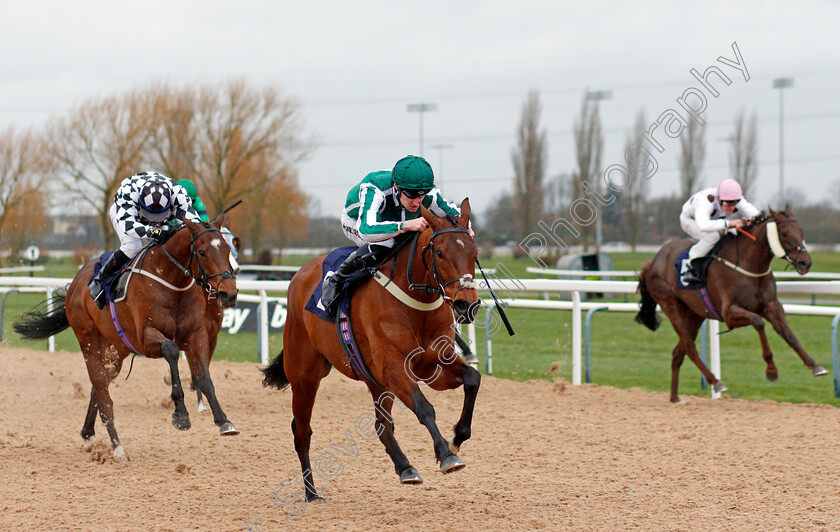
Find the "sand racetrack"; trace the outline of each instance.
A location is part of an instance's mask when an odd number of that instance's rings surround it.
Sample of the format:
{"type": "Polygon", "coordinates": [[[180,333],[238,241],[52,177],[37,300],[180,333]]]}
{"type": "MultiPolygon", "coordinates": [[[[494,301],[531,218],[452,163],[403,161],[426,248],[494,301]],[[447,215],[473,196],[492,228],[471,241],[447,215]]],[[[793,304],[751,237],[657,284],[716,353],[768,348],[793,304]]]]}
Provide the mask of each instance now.
{"type": "MultiPolygon", "coordinates": [[[[401,486],[381,443],[360,438],[353,423],[372,408],[366,388],[333,372],[322,384],[313,419],[312,458],[331,452],[335,461],[322,469],[335,480],[315,479],[327,502],[302,508],[296,500],[298,463],[290,432],[291,392],[262,389],[256,364],[214,362],[211,367],[221,404],[242,434],[221,438],[210,414],[197,414],[193,393],[187,403],[194,426],[184,433],[172,428],[164,361],[136,358],[131,379],[124,381],[127,366],[112,388],[118,429],[129,460],[114,461],[103,424],[97,423],[97,446],[85,452],[79,434],[88,402],[89,384],[81,354],[0,348],[0,529],[121,530],[365,530],[383,528],[427,530],[473,529],[622,530],[840,530],[840,409],[829,406],[684,397],[682,405],[671,405],[664,394],[587,385],[575,387],[541,381],[520,383],[484,377],[471,437],[458,454],[468,465],[464,470],[445,476],[438,471],[428,434],[408,411],[395,414],[397,439],[426,482],[419,486],[401,486]]],[[[436,409],[440,428],[447,438],[459,413],[463,394],[426,392],[436,409]]]]}

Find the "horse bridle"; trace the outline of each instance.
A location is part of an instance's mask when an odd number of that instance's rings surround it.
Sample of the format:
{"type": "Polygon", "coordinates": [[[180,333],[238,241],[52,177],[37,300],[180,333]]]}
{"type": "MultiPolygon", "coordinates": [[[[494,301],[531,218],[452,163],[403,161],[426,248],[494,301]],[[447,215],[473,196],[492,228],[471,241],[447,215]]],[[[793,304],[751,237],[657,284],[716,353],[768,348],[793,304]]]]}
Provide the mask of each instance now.
{"type": "MultiPolygon", "coordinates": [[[[807,247],[803,238],[797,246],[789,250],[785,249],[781,242],[778,242],[784,252],[784,257],[789,266],[797,267],[795,264],[802,252],[807,252],[807,247]],[[789,256],[796,250],[796,255],[793,259],[789,256]]],[[[770,220],[767,221],[775,221],[777,226],[789,222],[796,222],[796,218],[786,218],[780,221],[770,220]]],[[[769,236],[768,239],[768,246],[769,242],[769,236]]]]}
{"type": "Polygon", "coordinates": [[[441,281],[441,277],[437,265],[437,251],[434,244],[435,238],[443,234],[450,233],[465,233],[470,234],[468,229],[457,227],[440,229],[432,233],[429,243],[421,251],[421,258],[424,266],[427,270],[431,269],[433,277],[437,286],[426,284],[416,284],[412,282],[412,272],[413,262],[420,233],[416,234],[412,241],[409,257],[407,272],[407,277],[410,290],[422,290],[429,294],[438,294],[442,296],[447,303],[451,304],[459,292],[464,289],[476,289],[476,282],[471,274],[466,274],[448,281],[441,281]],[[461,283],[452,298],[446,295],[445,288],[454,283],[461,283]],[[430,251],[431,263],[431,268],[426,260],[426,253],[430,251]]]}
{"type": "Polygon", "coordinates": [[[160,245],[168,259],[174,264],[187,276],[191,278],[208,293],[208,299],[216,299],[218,292],[218,287],[224,279],[233,279],[234,275],[232,270],[228,270],[210,275],[206,273],[202,265],[195,247],[195,242],[202,234],[210,232],[218,232],[222,234],[220,230],[213,227],[208,227],[191,236],[190,249],[190,261],[187,267],[182,266],[166,249],[165,245],[160,245]],[[192,273],[191,268],[194,259],[199,273],[199,278],[192,273]],[[221,277],[214,288],[210,282],[210,279],[217,276],[221,277]]]}

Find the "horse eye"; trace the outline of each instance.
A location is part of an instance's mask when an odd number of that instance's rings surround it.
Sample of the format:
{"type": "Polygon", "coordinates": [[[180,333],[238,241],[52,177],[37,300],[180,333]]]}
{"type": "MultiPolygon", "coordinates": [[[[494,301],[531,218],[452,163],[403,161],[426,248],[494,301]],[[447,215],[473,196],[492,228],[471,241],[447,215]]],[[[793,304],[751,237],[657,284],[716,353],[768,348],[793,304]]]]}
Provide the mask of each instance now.
{"type": "Polygon", "coordinates": [[[443,259],[444,257],[443,253],[442,252],[438,250],[436,253],[437,257],[443,259]]]}
{"type": "Polygon", "coordinates": [[[199,250],[198,253],[200,256],[205,257],[206,255],[205,251],[203,250],[199,250]]]}

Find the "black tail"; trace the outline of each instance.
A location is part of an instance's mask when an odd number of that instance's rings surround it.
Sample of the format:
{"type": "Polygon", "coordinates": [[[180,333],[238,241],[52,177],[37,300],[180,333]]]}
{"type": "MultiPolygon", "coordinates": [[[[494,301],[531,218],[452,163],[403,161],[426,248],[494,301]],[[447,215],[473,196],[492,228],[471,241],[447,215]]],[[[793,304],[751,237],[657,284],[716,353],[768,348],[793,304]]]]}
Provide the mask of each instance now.
{"type": "Polygon", "coordinates": [[[48,338],[57,334],[69,327],[65,309],[66,291],[55,292],[52,298],[44,301],[30,311],[24,314],[14,325],[14,329],[18,334],[27,339],[35,340],[48,338]],[[47,305],[51,301],[53,305],[53,311],[47,310],[47,305]]]}
{"type": "Polygon", "coordinates": [[[646,277],[650,268],[652,263],[648,262],[642,269],[637,278],[639,283],[638,290],[641,296],[640,310],[635,317],[636,322],[641,324],[653,331],[657,329],[661,321],[656,312],[657,303],[650,294],[646,286],[646,277]]]}
{"type": "Polygon", "coordinates": [[[270,364],[269,366],[262,370],[265,376],[262,382],[263,387],[274,387],[280,390],[282,390],[289,386],[289,382],[286,376],[283,364],[283,356],[284,352],[282,349],[281,351],[270,364]]]}

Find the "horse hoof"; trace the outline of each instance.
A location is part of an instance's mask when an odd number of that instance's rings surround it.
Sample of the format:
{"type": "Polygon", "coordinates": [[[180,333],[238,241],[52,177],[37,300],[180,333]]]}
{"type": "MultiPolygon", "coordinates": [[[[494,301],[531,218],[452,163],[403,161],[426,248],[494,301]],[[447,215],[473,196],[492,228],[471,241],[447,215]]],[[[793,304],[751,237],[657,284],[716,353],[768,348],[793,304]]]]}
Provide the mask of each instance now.
{"type": "Polygon", "coordinates": [[[230,422],[227,422],[220,426],[220,435],[225,436],[230,436],[237,435],[241,432],[230,422]]]}
{"type": "Polygon", "coordinates": [[[178,417],[173,416],[172,425],[177,429],[183,431],[191,429],[191,424],[190,420],[188,416],[178,417]]]}
{"type": "Polygon", "coordinates": [[[718,381],[718,382],[714,384],[712,388],[714,392],[718,393],[722,393],[728,391],[728,387],[722,382],[724,381],[718,381]]]}
{"type": "Polygon", "coordinates": [[[198,413],[205,413],[210,412],[210,410],[203,402],[199,402],[197,408],[198,413]]]}
{"type": "Polygon", "coordinates": [[[466,465],[466,463],[462,462],[457,456],[453,454],[443,460],[440,467],[442,473],[446,474],[454,472],[463,469],[466,465]]]}
{"type": "Polygon", "coordinates": [[[813,376],[817,377],[819,376],[823,376],[828,374],[827,370],[823,367],[819,365],[815,365],[812,371],[813,376]]]}
{"type": "Polygon", "coordinates": [[[455,437],[453,435],[453,437],[447,440],[448,445],[450,450],[453,454],[457,454],[459,452],[460,446],[461,445],[455,445],[454,442],[455,437]]]}
{"type": "Polygon", "coordinates": [[[125,457],[125,452],[122,446],[121,445],[117,445],[113,450],[113,455],[115,459],[121,459],[125,457]]]}
{"type": "Polygon", "coordinates": [[[308,495],[305,502],[309,503],[319,503],[321,504],[326,503],[325,499],[317,495],[313,496],[311,499],[308,495]]]}
{"type": "Polygon", "coordinates": [[[769,382],[774,382],[778,381],[778,376],[779,378],[778,372],[765,372],[766,377],[769,382]]]}
{"type": "Polygon", "coordinates": [[[677,404],[680,403],[680,398],[677,396],[670,398],[670,402],[673,404],[677,404]]]}
{"type": "Polygon", "coordinates": [[[409,467],[400,474],[400,482],[403,484],[422,484],[423,481],[418,472],[415,468],[409,467]]]}
{"type": "Polygon", "coordinates": [[[95,436],[93,435],[92,435],[84,439],[83,448],[86,451],[90,451],[94,445],[96,440],[95,436]]]}

